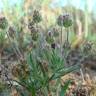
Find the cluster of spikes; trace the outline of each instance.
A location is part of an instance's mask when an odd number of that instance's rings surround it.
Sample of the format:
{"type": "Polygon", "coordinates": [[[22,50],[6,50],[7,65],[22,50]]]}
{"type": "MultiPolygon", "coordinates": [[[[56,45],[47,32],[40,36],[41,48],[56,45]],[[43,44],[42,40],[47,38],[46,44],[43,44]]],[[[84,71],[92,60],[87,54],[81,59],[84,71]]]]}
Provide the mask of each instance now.
{"type": "MultiPolygon", "coordinates": [[[[40,13],[40,11],[36,10],[34,10],[32,16],[31,20],[29,20],[28,25],[28,29],[30,30],[32,39],[33,41],[37,41],[39,37],[38,22],[39,24],[42,20],[42,17],[40,13]]],[[[59,15],[57,19],[57,22],[56,22],[58,25],[59,26],[68,28],[69,27],[72,25],[72,19],[70,15],[71,14],[62,14],[64,15],[59,15]]],[[[46,42],[49,44],[51,44],[52,48],[55,48],[55,44],[56,46],[55,42],[54,37],[58,37],[59,33],[58,31],[57,33],[58,29],[57,31],[55,27],[54,29],[52,30],[57,32],[54,32],[53,36],[51,33],[52,32],[48,32],[47,36],[46,37],[46,42]]],[[[4,17],[0,17],[0,29],[4,30],[5,29],[8,27],[8,22],[6,18],[4,17]]],[[[15,31],[13,27],[9,27],[9,30],[8,31],[10,36],[13,37],[14,37],[14,33],[13,35],[11,34],[15,32],[13,31],[15,31]]]]}
{"type": "Polygon", "coordinates": [[[58,25],[63,27],[63,26],[67,28],[71,26],[72,24],[72,19],[70,15],[68,14],[62,14],[64,15],[60,15],[57,19],[57,23],[58,25]]]}

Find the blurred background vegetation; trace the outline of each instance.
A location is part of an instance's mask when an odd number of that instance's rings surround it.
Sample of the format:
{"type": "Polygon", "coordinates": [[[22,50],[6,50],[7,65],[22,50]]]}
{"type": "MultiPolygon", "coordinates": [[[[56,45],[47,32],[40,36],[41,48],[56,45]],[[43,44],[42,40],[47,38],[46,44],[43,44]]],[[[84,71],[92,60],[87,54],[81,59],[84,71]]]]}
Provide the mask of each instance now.
{"type": "Polygon", "coordinates": [[[4,15],[8,20],[10,23],[11,24],[19,25],[20,27],[20,23],[18,23],[22,18],[26,18],[25,19],[27,23],[29,18],[30,20],[32,13],[32,11],[35,9],[40,10],[41,14],[42,12],[43,22],[44,24],[47,28],[51,26],[56,24],[56,20],[57,16],[63,12],[64,13],[68,13],[72,14],[73,21],[74,23],[70,31],[71,31],[70,36],[73,37],[75,33],[77,36],[82,36],[82,33],[84,37],[89,39],[90,40],[96,40],[95,35],[96,37],[96,30],[95,32],[96,22],[96,16],[95,7],[96,1],[94,0],[63,0],[18,0],[1,0],[0,3],[1,6],[0,11],[0,15],[4,15]]]}

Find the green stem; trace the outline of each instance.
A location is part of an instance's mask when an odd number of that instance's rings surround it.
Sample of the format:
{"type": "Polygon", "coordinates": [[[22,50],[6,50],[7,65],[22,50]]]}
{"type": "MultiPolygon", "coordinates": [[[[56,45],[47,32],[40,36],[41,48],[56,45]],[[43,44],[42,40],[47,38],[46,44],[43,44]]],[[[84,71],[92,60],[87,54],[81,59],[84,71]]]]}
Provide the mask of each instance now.
{"type": "Polygon", "coordinates": [[[62,30],[63,32],[62,27],[61,25],[61,32],[60,41],[60,45],[61,49],[60,47],[61,55],[62,57],[62,30]]]}
{"type": "Polygon", "coordinates": [[[67,43],[69,43],[69,30],[67,28],[67,35],[66,33],[67,37],[66,35],[67,39],[66,37],[67,43]]]}
{"type": "MultiPolygon", "coordinates": [[[[0,63],[1,65],[2,57],[2,52],[0,52],[0,63]]],[[[0,51],[1,51],[1,50],[0,49],[0,51]]]]}

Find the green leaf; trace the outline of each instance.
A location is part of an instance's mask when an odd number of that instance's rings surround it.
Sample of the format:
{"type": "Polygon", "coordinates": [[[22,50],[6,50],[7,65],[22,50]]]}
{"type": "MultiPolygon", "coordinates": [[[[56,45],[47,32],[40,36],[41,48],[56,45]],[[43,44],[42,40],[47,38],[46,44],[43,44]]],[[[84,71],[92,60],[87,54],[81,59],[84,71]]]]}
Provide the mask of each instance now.
{"type": "Polygon", "coordinates": [[[60,96],[65,96],[65,94],[67,90],[69,85],[70,85],[71,81],[72,80],[68,80],[63,87],[62,85],[61,88],[60,96]]]}
{"type": "Polygon", "coordinates": [[[71,72],[80,68],[80,66],[78,65],[73,65],[75,66],[71,66],[68,68],[63,68],[59,70],[58,70],[52,75],[50,79],[53,80],[61,77],[71,72]]]}

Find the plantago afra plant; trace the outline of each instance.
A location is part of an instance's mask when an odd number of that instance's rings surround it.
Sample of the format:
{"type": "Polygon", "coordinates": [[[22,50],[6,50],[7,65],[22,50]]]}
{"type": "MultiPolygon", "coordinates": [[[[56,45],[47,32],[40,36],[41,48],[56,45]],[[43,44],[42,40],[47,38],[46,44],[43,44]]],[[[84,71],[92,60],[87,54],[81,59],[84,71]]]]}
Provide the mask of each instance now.
{"type": "Polygon", "coordinates": [[[69,30],[68,29],[72,24],[72,19],[70,15],[68,14],[62,14],[64,15],[60,15],[57,20],[57,24],[61,27],[61,33],[60,36],[61,34],[60,38],[61,44],[60,43],[61,47],[61,55],[62,53],[62,46],[63,48],[62,41],[62,33],[63,29],[62,28],[65,27],[68,31],[65,33],[67,34],[66,37],[67,37],[66,40],[69,45],[69,39],[68,41],[69,34],[69,30]]]}
{"type": "MultiPolygon", "coordinates": [[[[32,18],[28,23],[28,28],[30,32],[29,36],[30,35],[28,40],[30,40],[26,46],[30,43],[32,44],[30,51],[26,52],[21,51],[25,54],[23,56],[21,53],[20,49],[24,42],[23,37],[24,34],[22,34],[23,30],[21,26],[17,26],[16,29],[17,27],[16,31],[12,28],[14,27],[9,27],[8,32],[9,39],[13,42],[16,42],[17,46],[15,46],[15,50],[17,53],[17,57],[19,54],[19,64],[18,64],[15,66],[13,66],[12,73],[15,78],[11,79],[13,81],[17,82],[18,85],[16,86],[25,88],[23,90],[26,90],[29,95],[26,96],[48,96],[48,95],[52,96],[56,96],[57,93],[61,95],[59,96],[63,96],[65,93],[70,83],[70,81],[66,82],[65,86],[61,84],[61,77],[71,72],[80,68],[80,62],[77,62],[77,64],[70,66],[66,67],[65,65],[67,61],[67,58],[68,60],[71,59],[66,57],[71,54],[65,54],[66,53],[71,53],[70,46],[68,39],[68,31],[67,33],[67,37],[66,41],[67,41],[65,45],[63,47],[62,40],[62,36],[63,28],[64,26],[67,30],[72,24],[72,20],[70,16],[71,15],[65,14],[67,15],[60,15],[57,20],[57,24],[60,26],[61,30],[61,36],[60,41],[61,43],[59,45],[62,47],[58,47],[58,44],[56,41],[56,37],[59,36],[58,31],[58,30],[48,31],[48,33],[46,34],[38,32],[41,30],[38,30],[38,23],[42,22],[41,21],[41,16],[39,12],[40,11],[35,10],[33,13],[32,18]],[[18,35],[15,37],[16,33],[18,35]],[[22,57],[22,61],[20,57],[22,56],[22,57]],[[63,54],[62,50],[65,53],[63,54]],[[57,32],[56,34],[54,33],[57,32]],[[19,35],[21,36],[18,36],[19,35]],[[14,41],[15,40],[17,41],[14,41]],[[66,50],[67,49],[69,50],[66,50]],[[55,83],[52,83],[53,82],[55,83]],[[51,85],[52,84],[54,85],[51,85]],[[54,94],[56,95],[53,95],[54,94]]],[[[22,93],[24,94],[25,91],[22,93]]],[[[23,50],[23,47],[22,48],[23,50]]]]}

